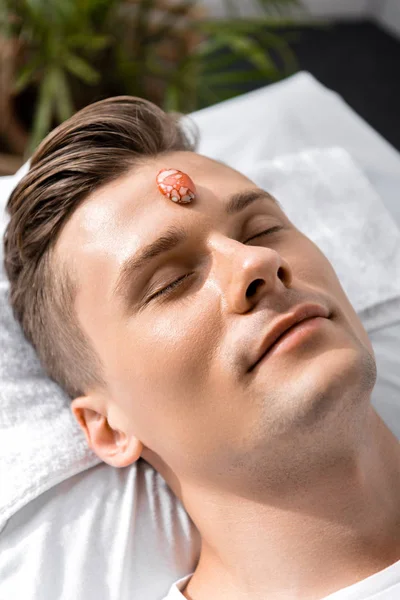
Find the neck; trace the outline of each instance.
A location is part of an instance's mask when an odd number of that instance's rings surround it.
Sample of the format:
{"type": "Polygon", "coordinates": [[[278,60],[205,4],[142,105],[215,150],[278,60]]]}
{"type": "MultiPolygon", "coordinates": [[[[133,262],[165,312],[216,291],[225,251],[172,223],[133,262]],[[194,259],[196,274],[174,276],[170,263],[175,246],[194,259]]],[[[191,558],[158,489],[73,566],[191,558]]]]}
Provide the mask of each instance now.
{"type": "MultiPolygon", "coordinates": [[[[352,453],[341,455],[310,472],[297,469],[296,480],[274,489],[267,486],[261,497],[258,488],[256,494],[239,495],[192,485],[184,489],[184,504],[201,535],[202,545],[198,566],[184,593],[187,600],[201,600],[212,597],[221,600],[256,600],[267,597],[271,600],[286,598],[301,600],[318,600],[333,592],[355,583],[387,567],[400,559],[400,455],[398,441],[371,407],[370,425],[365,442],[352,453]]],[[[290,472],[285,472],[284,477],[290,479],[290,472]]]]}

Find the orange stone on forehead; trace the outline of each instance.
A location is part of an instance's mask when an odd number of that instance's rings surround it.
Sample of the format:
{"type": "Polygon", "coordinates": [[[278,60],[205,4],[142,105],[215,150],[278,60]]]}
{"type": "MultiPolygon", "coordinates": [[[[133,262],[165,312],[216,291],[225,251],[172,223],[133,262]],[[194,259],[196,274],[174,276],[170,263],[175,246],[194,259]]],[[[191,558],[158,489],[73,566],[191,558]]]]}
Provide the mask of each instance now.
{"type": "Polygon", "coordinates": [[[159,191],[169,199],[175,202],[184,204],[192,202],[195,198],[196,194],[196,190],[195,185],[190,177],[183,172],[175,169],[161,169],[157,175],[156,180],[159,191]]]}

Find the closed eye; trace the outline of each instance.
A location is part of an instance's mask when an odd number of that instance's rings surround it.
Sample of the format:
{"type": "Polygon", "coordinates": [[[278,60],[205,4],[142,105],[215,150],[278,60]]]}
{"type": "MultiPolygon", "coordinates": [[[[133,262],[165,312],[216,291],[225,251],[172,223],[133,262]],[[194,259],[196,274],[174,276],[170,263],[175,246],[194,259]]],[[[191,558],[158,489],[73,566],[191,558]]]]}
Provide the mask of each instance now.
{"type": "Polygon", "coordinates": [[[167,295],[172,292],[173,289],[179,285],[185,279],[194,273],[189,273],[182,276],[164,288],[157,292],[148,299],[148,301],[165,294],[167,295]]]}
{"type": "MultiPolygon", "coordinates": [[[[148,299],[148,301],[152,300],[160,296],[169,294],[187,278],[194,274],[193,272],[182,276],[154,294],[148,299]]],[[[274,227],[264,230],[256,235],[250,238],[243,243],[253,240],[264,235],[268,235],[274,233],[283,229],[283,226],[274,226],[274,227]]]]}
{"type": "Polygon", "coordinates": [[[245,241],[244,243],[248,243],[247,242],[264,235],[268,235],[274,233],[283,229],[283,227],[278,225],[273,227],[272,227],[261,232],[245,241]]]}

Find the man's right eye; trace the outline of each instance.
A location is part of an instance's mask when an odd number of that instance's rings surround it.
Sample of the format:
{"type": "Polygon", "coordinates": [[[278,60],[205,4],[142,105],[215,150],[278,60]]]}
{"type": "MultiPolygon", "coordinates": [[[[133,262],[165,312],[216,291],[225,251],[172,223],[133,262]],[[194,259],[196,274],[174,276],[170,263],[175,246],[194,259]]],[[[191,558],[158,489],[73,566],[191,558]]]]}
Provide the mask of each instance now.
{"type": "Polygon", "coordinates": [[[153,299],[163,295],[169,295],[176,287],[180,285],[180,283],[188,277],[194,273],[188,273],[179,278],[164,288],[163,288],[151,296],[148,300],[148,301],[153,300],[153,299]]]}

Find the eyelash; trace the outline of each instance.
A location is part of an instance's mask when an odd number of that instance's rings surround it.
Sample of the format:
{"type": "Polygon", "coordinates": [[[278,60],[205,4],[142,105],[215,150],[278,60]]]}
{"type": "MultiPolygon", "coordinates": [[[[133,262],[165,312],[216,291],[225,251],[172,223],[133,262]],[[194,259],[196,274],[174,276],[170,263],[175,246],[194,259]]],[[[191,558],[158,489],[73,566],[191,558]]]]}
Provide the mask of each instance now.
{"type": "MultiPolygon", "coordinates": [[[[149,301],[163,295],[169,295],[175,287],[179,286],[181,282],[192,275],[194,273],[188,273],[174,281],[170,284],[150,297],[148,300],[149,301]]],[[[261,235],[266,235],[274,233],[284,228],[281,226],[275,226],[266,230],[265,230],[243,242],[246,243],[251,240],[263,236],[261,235]]]]}

